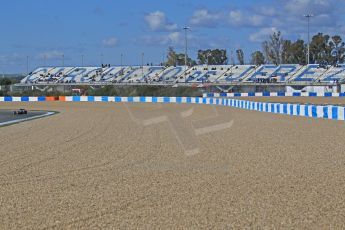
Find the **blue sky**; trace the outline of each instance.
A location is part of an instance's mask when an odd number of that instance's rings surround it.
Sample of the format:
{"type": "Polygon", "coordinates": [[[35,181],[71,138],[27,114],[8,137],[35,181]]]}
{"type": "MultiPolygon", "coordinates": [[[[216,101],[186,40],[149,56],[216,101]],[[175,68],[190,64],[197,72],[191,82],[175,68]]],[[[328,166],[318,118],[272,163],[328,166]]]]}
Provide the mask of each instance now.
{"type": "Polygon", "coordinates": [[[183,26],[188,25],[191,29],[188,36],[190,45],[189,54],[195,58],[198,49],[215,48],[227,48],[229,56],[231,50],[243,48],[247,61],[251,52],[260,49],[262,41],[271,33],[278,30],[282,31],[284,37],[289,39],[306,38],[306,21],[302,15],[306,13],[312,13],[316,16],[311,21],[311,33],[319,32],[344,35],[345,31],[345,0],[262,0],[258,1],[248,0],[235,1],[227,0],[116,0],[0,0],[0,23],[1,27],[0,46],[0,73],[26,73],[26,57],[29,56],[29,66],[30,70],[43,65],[62,65],[62,54],[65,58],[64,65],[81,65],[81,56],[84,55],[84,65],[100,65],[101,61],[114,65],[119,65],[122,52],[124,56],[122,64],[133,65],[141,63],[141,53],[144,53],[145,63],[160,63],[166,55],[167,46],[173,46],[178,52],[183,52],[184,47],[183,26]]]}

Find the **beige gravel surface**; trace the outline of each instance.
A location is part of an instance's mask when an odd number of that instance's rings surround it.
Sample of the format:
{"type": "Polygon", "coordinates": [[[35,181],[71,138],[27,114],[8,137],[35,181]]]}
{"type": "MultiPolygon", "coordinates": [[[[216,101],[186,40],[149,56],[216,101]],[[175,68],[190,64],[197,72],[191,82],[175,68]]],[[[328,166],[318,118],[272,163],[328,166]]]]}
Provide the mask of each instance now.
{"type": "Polygon", "coordinates": [[[245,100],[255,101],[266,102],[271,102],[298,103],[302,103],[306,104],[307,103],[312,104],[316,104],[321,105],[328,104],[333,105],[331,104],[341,105],[345,105],[345,97],[236,97],[236,99],[245,100]]]}
{"type": "Polygon", "coordinates": [[[224,113],[233,122],[231,127],[197,136],[199,153],[187,156],[172,127],[177,124],[166,122],[159,122],[146,125],[133,121],[132,116],[149,112],[169,114],[180,109],[180,105],[85,103],[50,102],[25,104],[15,103],[0,103],[0,108],[17,108],[54,110],[61,113],[50,117],[0,128],[0,229],[178,229],[345,229],[345,122],[278,115],[220,107],[193,105],[193,113],[185,119],[185,123],[194,122],[200,126],[210,124],[217,119],[224,120],[224,113]]]}

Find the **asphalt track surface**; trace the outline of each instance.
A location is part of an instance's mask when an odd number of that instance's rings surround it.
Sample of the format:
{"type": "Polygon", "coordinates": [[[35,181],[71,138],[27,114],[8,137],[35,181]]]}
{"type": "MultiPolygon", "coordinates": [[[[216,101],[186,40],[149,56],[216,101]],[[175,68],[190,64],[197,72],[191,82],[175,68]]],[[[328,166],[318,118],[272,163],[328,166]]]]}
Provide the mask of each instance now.
{"type": "Polygon", "coordinates": [[[17,122],[24,122],[22,121],[33,119],[34,117],[41,116],[47,113],[47,111],[28,111],[28,114],[14,115],[13,112],[18,110],[19,109],[5,110],[1,110],[0,108],[0,127],[3,125],[7,125],[7,123],[11,123],[14,122],[13,124],[17,122]]]}
{"type": "MultiPolygon", "coordinates": [[[[233,108],[202,105],[134,104],[47,102],[25,104],[27,109],[37,110],[60,111],[57,115],[0,128],[0,229],[162,229],[345,229],[345,144],[344,140],[345,122],[247,111],[233,108]],[[188,128],[191,122],[200,135],[193,136],[188,128]],[[186,155],[188,147],[197,147],[199,151],[186,155]],[[230,125],[225,129],[219,129],[217,123],[230,125]],[[184,142],[185,138],[194,144],[190,146],[184,142]]],[[[0,103],[1,108],[13,109],[24,105],[19,103],[0,103]]]]}

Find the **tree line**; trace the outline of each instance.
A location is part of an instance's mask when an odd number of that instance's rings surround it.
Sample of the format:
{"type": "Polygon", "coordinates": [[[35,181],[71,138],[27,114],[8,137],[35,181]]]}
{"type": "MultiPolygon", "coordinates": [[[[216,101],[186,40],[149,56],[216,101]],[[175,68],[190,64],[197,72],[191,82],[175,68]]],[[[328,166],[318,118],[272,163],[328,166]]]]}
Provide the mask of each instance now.
{"type": "MultiPolygon", "coordinates": [[[[301,39],[298,39],[294,41],[284,38],[279,30],[270,35],[267,40],[262,43],[262,49],[253,52],[250,56],[250,64],[256,65],[269,64],[273,64],[277,65],[282,64],[298,64],[305,65],[308,63],[307,52],[308,43],[301,39]]],[[[343,42],[342,37],[338,35],[331,36],[327,34],[319,33],[312,37],[310,44],[310,64],[336,65],[345,62],[345,42],[343,42]]],[[[227,52],[225,49],[208,49],[206,50],[198,50],[197,60],[194,60],[188,56],[187,59],[187,65],[192,66],[198,64],[202,65],[206,64],[208,65],[245,64],[245,55],[243,50],[241,49],[236,50],[235,55],[236,53],[237,64],[232,56],[231,58],[232,63],[229,63],[227,52]]],[[[185,54],[181,53],[176,53],[172,46],[168,50],[167,60],[163,65],[172,66],[185,65],[185,54]]]]}

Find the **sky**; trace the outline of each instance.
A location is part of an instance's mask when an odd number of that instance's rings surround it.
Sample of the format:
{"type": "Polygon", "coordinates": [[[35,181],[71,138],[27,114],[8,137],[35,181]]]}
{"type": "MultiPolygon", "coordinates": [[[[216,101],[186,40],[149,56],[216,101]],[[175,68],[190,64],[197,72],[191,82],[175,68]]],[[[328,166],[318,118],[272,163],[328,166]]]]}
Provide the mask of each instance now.
{"type": "Polygon", "coordinates": [[[28,59],[29,72],[39,66],[81,66],[83,61],[83,66],[97,66],[103,63],[114,65],[121,65],[121,54],[123,54],[123,65],[140,65],[143,57],[145,63],[159,64],[166,59],[168,46],[173,46],[177,52],[184,52],[185,45],[183,27],[190,27],[188,34],[188,54],[195,59],[199,49],[217,48],[226,49],[229,57],[237,49],[243,49],[247,61],[254,50],[261,50],[262,41],[266,40],[270,34],[276,31],[281,31],[285,39],[307,39],[307,22],[303,15],[308,14],[313,14],[310,25],[311,35],[319,32],[344,36],[345,30],[345,0],[188,0],[33,0],[0,0],[0,73],[26,73],[28,59]]]}

